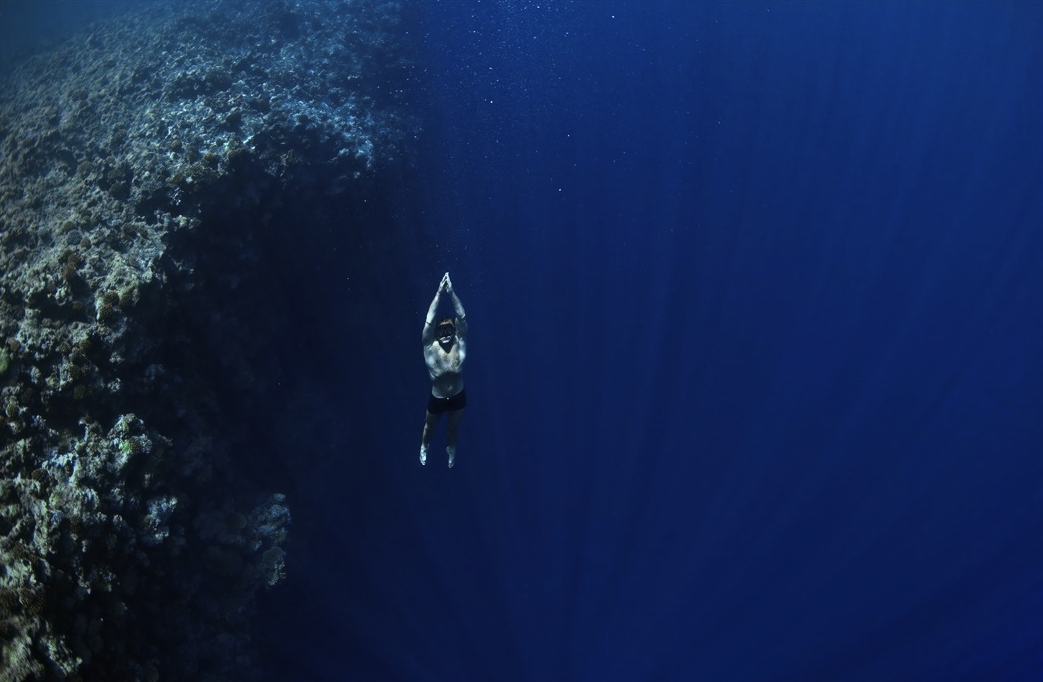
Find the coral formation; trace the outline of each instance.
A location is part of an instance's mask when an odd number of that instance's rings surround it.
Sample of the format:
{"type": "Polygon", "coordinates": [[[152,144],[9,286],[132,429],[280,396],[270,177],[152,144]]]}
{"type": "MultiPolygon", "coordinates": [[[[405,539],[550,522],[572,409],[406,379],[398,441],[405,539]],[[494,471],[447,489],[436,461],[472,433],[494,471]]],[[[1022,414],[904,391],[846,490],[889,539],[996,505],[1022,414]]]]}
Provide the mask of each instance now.
{"type": "Polygon", "coordinates": [[[284,249],[290,213],[303,230],[310,197],[325,197],[325,210],[345,208],[365,192],[366,182],[400,158],[409,123],[394,86],[409,69],[393,36],[399,9],[396,4],[274,1],[261,3],[188,2],[153,4],[99,24],[48,52],[27,59],[5,78],[0,113],[0,555],[0,678],[14,682],[67,679],[201,680],[245,677],[250,669],[249,622],[258,594],[283,578],[290,502],[270,487],[262,435],[252,432],[249,415],[276,414],[273,386],[286,379],[274,345],[288,304],[274,294],[265,254],[284,249]]]}

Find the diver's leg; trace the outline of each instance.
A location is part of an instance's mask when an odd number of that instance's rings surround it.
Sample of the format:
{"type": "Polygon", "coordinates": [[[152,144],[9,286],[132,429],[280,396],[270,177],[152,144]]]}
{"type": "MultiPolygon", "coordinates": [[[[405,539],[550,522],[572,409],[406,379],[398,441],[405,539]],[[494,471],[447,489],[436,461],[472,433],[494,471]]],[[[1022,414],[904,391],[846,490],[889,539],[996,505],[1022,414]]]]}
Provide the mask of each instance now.
{"type": "Polygon", "coordinates": [[[426,462],[427,452],[433,433],[435,427],[440,417],[440,414],[433,414],[428,411],[426,415],[422,438],[422,444],[420,450],[420,461],[423,466],[426,462]]]}
{"type": "Polygon", "coordinates": [[[446,450],[448,457],[448,467],[452,468],[454,464],[457,440],[458,429],[464,413],[464,409],[461,409],[450,412],[448,420],[447,437],[448,445],[446,450]]]}

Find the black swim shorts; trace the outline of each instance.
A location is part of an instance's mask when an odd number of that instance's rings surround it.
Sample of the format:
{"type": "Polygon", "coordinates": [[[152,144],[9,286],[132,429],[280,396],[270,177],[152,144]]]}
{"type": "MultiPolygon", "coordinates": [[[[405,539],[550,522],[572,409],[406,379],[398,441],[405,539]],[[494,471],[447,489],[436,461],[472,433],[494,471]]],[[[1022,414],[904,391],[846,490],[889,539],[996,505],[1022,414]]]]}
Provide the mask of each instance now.
{"type": "Polygon", "coordinates": [[[449,398],[441,398],[431,395],[428,402],[427,411],[432,414],[440,414],[449,411],[455,411],[463,409],[466,405],[466,392],[463,390],[449,398]]]}

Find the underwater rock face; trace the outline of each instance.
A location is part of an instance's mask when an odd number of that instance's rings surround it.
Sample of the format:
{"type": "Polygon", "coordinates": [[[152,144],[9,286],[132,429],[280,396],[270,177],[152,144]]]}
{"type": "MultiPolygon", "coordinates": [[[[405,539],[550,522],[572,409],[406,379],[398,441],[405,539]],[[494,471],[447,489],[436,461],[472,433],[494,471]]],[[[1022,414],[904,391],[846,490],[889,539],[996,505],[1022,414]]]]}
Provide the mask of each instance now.
{"type": "Polygon", "coordinates": [[[284,577],[284,549],[292,502],[271,487],[273,464],[252,424],[280,418],[275,386],[287,378],[275,348],[286,334],[289,303],[277,294],[266,254],[309,243],[308,227],[362,199],[376,175],[399,162],[410,127],[401,95],[408,67],[394,33],[400,8],[392,2],[268,2],[249,3],[185,2],[154,4],[94,26],[59,47],[22,62],[3,82],[0,124],[0,680],[195,680],[248,678],[251,670],[249,623],[259,593],[284,577]]]}

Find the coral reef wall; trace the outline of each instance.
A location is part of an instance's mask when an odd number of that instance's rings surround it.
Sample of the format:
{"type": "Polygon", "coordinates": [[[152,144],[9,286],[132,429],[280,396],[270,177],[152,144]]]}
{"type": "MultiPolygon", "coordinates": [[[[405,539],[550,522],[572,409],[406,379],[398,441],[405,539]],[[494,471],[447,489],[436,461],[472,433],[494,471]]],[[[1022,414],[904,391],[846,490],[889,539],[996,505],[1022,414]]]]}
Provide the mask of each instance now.
{"type": "Polygon", "coordinates": [[[294,307],[279,282],[328,241],[331,224],[348,232],[362,227],[343,217],[363,203],[383,173],[403,162],[403,142],[413,134],[402,92],[410,68],[395,31],[401,9],[395,2],[147,2],[142,9],[98,24],[47,53],[28,58],[3,79],[0,124],[0,680],[193,680],[250,678],[252,669],[249,625],[259,594],[282,579],[291,503],[277,490],[279,460],[266,452],[256,424],[279,419],[280,388],[294,379],[284,366],[285,349],[301,342],[290,330],[294,307]]]}

